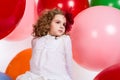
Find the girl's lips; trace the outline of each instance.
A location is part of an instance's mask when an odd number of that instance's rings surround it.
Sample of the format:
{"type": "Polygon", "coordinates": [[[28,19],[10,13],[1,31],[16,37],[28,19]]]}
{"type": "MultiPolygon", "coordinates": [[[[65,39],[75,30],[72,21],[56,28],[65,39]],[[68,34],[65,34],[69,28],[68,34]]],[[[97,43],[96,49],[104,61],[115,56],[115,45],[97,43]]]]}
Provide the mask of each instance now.
{"type": "Polygon", "coordinates": [[[64,31],[61,30],[57,30],[61,33],[64,31]]]}

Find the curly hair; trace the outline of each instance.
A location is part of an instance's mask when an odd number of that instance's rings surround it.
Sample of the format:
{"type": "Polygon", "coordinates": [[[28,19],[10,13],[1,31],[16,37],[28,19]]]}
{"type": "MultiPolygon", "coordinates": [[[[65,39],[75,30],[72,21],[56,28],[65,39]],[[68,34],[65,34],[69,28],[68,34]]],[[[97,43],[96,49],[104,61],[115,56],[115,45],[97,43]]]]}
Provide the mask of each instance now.
{"type": "Polygon", "coordinates": [[[68,13],[63,12],[61,9],[55,8],[51,10],[45,9],[47,10],[42,11],[36,24],[34,25],[33,26],[33,30],[32,35],[35,37],[39,37],[47,35],[50,29],[50,26],[51,22],[55,16],[56,14],[60,14],[65,16],[66,18],[66,23],[67,21],[65,28],[65,34],[67,32],[72,28],[70,28],[73,23],[73,18],[69,18],[72,16],[67,15],[68,13]]]}

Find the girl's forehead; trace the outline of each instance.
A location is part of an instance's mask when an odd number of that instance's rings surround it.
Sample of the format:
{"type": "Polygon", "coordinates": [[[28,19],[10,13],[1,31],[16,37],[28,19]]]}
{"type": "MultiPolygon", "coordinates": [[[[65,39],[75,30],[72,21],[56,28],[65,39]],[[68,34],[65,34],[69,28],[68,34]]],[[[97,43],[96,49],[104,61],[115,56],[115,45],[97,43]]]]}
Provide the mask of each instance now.
{"type": "Polygon", "coordinates": [[[52,19],[57,20],[66,20],[65,16],[61,14],[59,14],[55,15],[56,16],[52,19]]]}

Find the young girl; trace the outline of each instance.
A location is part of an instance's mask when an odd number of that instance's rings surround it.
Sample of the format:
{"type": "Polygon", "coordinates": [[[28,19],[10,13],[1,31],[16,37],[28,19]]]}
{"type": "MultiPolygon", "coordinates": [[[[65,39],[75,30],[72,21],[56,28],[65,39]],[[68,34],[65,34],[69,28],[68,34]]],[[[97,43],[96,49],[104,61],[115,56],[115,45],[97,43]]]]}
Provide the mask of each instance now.
{"type": "Polygon", "coordinates": [[[19,76],[18,76],[16,80],[72,80],[72,54],[71,41],[69,35],[67,35],[68,31],[70,31],[71,26],[73,23],[73,21],[70,15],[68,14],[67,14],[59,9],[55,8],[56,9],[48,10],[44,11],[39,18],[36,24],[35,26],[34,24],[33,33],[34,38],[32,41],[32,56],[30,62],[30,71],[27,71],[26,73],[19,76]]]}

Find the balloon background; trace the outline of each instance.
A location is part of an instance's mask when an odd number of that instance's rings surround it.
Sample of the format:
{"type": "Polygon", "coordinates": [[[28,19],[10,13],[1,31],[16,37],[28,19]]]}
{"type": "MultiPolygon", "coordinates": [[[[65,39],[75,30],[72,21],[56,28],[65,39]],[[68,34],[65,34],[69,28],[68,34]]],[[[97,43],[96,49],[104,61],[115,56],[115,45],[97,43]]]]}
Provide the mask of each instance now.
{"type": "MultiPolygon", "coordinates": [[[[71,11],[74,16],[75,23],[77,23],[77,26],[81,26],[75,30],[76,26],[76,24],[73,25],[73,32],[71,32],[71,37],[73,41],[73,35],[76,40],[82,40],[84,41],[83,45],[81,45],[85,47],[81,47],[86,54],[82,55],[77,50],[80,45],[80,41],[75,42],[79,42],[73,46],[73,57],[74,61],[73,70],[73,74],[74,80],[92,80],[99,77],[100,73],[102,74],[106,68],[107,67],[112,65],[110,65],[99,67],[102,65],[98,66],[94,66],[100,62],[104,65],[102,62],[106,60],[106,64],[108,62],[112,62],[113,65],[118,59],[119,61],[119,39],[120,29],[119,27],[120,25],[118,21],[120,21],[119,14],[119,8],[112,8],[116,6],[111,6],[110,11],[104,7],[105,8],[101,8],[105,11],[100,10],[102,11],[97,12],[98,7],[97,6],[99,5],[94,6],[97,9],[90,8],[93,7],[88,5],[94,2],[94,4],[98,4],[93,0],[52,0],[48,0],[47,3],[44,3],[45,0],[18,0],[16,1],[21,1],[23,8],[22,6],[22,10],[19,17],[19,14],[18,17],[14,17],[14,18],[18,18],[15,23],[10,25],[10,27],[9,27],[5,26],[9,24],[4,25],[5,27],[1,26],[0,27],[0,72],[4,73],[5,75],[7,74],[15,80],[15,77],[20,74],[24,73],[25,71],[29,70],[29,61],[31,54],[31,41],[33,37],[31,35],[32,28],[32,24],[34,24],[37,18],[40,11],[45,8],[52,8],[56,5],[61,1],[62,5],[61,4],[57,7],[61,7],[62,9],[67,11],[71,11]],[[99,39],[102,39],[104,43],[100,43],[101,40],[91,38],[88,34],[90,30],[92,30],[93,25],[94,26],[98,26],[96,28],[101,36],[98,35],[99,39]],[[108,30],[108,32],[113,32],[110,34],[114,35],[111,37],[104,33],[104,25],[105,24],[111,24],[109,23],[113,23],[108,30]],[[70,1],[75,3],[73,8],[73,3],[69,4],[72,5],[72,9],[65,3],[70,1]],[[10,28],[5,33],[1,30],[5,28],[10,28]],[[103,55],[100,56],[100,53],[110,55],[106,57],[103,55]],[[96,57],[92,55],[96,54],[96,48],[98,51],[96,57]],[[102,15],[103,12],[103,14],[107,14],[108,11],[109,15],[102,15]],[[66,7],[62,7],[60,6],[66,5],[66,7]],[[78,8],[79,5],[83,5],[82,6],[78,8]],[[94,15],[90,13],[95,12],[94,15]],[[87,60],[91,61],[89,64],[87,60]],[[114,57],[109,59],[108,58],[108,57],[114,57]],[[95,48],[94,46],[96,45],[98,46],[95,48]],[[103,20],[104,24],[101,24],[102,23],[103,20]],[[114,33],[117,31],[116,35],[114,33]],[[74,46],[77,45],[75,49],[74,46]],[[102,46],[98,47],[100,44],[102,46]],[[95,50],[92,50],[93,47],[95,50]],[[101,62],[101,57],[102,57],[102,61],[101,62]],[[52,3],[50,2],[48,1],[52,1],[52,3]],[[42,4],[39,2],[44,2],[42,3],[42,4]],[[79,36],[78,34],[77,32],[79,32],[79,36]],[[99,51],[101,48],[101,52],[99,51]],[[94,62],[95,60],[96,64],[94,62]],[[21,63],[21,65],[18,64],[21,63]],[[82,14],[83,16],[80,15],[82,14]],[[83,62],[80,61],[82,60],[83,62]],[[96,62],[99,61],[98,63],[96,62]],[[83,64],[88,64],[86,65],[83,64]]],[[[119,5],[114,2],[119,0],[107,0],[107,2],[105,2],[101,0],[98,0],[105,3],[110,3],[109,1],[113,1],[111,3],[114,4],[119,7],[119,5]]],[[[2,16],[1,18],[2,13],[1,12],[0,16],[0,25],[3,25],[3,23],[1,23],[1,20],[3,20],[2,16]]],[[[96,32],[93,32],[93,36],[95,37],[97,36],[96,32]]],[[[10,16],[6,12],[7,17],[10,16]]],[[[12,2],[11,2],[11,4],[17,4],[12,2]]],[[[0,4],[4,2],[2,0],[0,4]]],[[[104,4],[100,4],[101,6],[104,4]]],[[[106,5],[106,7],[108,6],[110,5],[106,5]]],[[[4,11],[5,10],[1,11],[4,12],[4,11]]],[[[3,0],[6,1],[8,0],[3,0]]]]}

